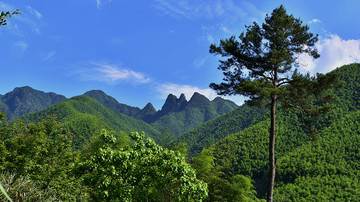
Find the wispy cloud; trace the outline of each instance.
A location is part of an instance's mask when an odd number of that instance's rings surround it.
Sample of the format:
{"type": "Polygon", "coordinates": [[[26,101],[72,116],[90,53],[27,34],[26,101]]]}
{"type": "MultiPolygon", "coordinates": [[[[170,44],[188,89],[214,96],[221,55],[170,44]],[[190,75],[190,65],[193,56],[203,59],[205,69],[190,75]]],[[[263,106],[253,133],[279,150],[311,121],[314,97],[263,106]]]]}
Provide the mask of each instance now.
{"type": "MultiPolygon", "coordinates": [[[[227,16],[232,16],[233,18],[240,17],[247,17],[247,12],[243,8],[238,1],[230,0],[210,0],[206,1],[196,0],[155,0],[157,8],[165,14],[173,17],[180,18],[185,18],[189,19],[198,18],[206,18],[210,19],[227,16]]],[[[243,6],[248,6],[249,3],[245,3],[247,4],[243,6]]]]}
{"type": "Polygon", "coordinates": [[[41,60],[46,61],[53,57],[56,53],[56,51],[52,50],[54,51],[51,51],[41,60]]]}
{"type": "Polygon", "coordinates": [[[322,22],[318,19],[313,19],[307,22],[310,24],[313,24],[320,23],[322,22]]]}
{"type": "Polygon", "coordinates": [[[24,41],[18,41],[14,43],[14,46],[18,49],[19,53],[18,51],[18,56],[21,56],[25,51],[28,47],[28,44],[24,41]]]}
{"type": "Polygon", "coordinates": [[[319,72],[326,73],[332,70],[345,64],[360,62],[360,40],[353,40],[355,39],[347,40],[342,40],[339,36],[335,34],[336,35],[330,35],[329,37],[320,39],[316,46],[320,54],[320,58],[314,61],[310,56],[306,55],[300,55],[300,63],[302,66],[302,68],[313,73],[319,72]]]}
{"type": "Polygon", "coordinates": [[[97,8],[100,8],[103,3],[110,3],[113,1],[111,0],[95,0],[96,2],[97,8]]]}
{"type": "MultiPolygon", "coordinates": [[[[165,84],[161,84],[157,86],[157,91],[161,94],[159,94],[161,99],[166,99],[166,98],[170,93],[177,96],[178,97],[183,93],[187,99],[190,99],[195,92],[197,92],[203,95],[209,99],[209,100],[213,100],[220,95],[217,95],[215,91],[209,88],[205,88],[205,89],[194,86],[188,85],[182,85],[171,83],[167,83],[165,84]]],[[[234,102],[239,105],[243,105],[244,101],[243,97],[238,96],[234,96],[228,97],[220,96],[226,99],[232,100],[234,102]]]]}
{"type": "Polygon", "coordinates": [[[41,19],[42,18],[42,14],[30,6],[26,6],[26,7],[32,15],[36,16],[36,18],[41,19]]]}
{"type": "Polygon", "coordinates": [[[224,33],[231,34],[232,33],[227,27],[222,24],[221,23],[220,28],[224,33]]]}
{"type": "Polygon", "coordinates": [[[89,81],[96,81],[105,82],[109,84],[114,85],[121,81],[124,81],[132,83],[147,83],[151,81],[151,79],[142,74],[143,73],[133,71],[133,70],[128,69],[119,67],[117,65],[104,63],[92,63],[87,67],[79,70],[75,73],[80,75],[82,80],[89,81]]]}
{"type": "Polygon", "coordinates": [[[197,68],[201,68],[205,63],[208,57],[209,56],[204,56],[206,57],[199,57],[194,60],[193,65],[197,68]]]}

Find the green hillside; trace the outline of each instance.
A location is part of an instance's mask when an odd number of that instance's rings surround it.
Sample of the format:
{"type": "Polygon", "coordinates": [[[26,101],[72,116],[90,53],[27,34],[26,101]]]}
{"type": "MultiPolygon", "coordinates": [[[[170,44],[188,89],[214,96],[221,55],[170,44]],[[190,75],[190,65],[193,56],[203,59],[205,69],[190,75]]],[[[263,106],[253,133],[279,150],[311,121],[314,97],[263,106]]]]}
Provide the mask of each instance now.
{"type": "Polygon", "coordinates": [[[159,136],[159,132],[146,123],[116,112],[102,105],[95,100],[87,96],[84,95],[78,96],[65,100],[46,109],[41,111],[28,114],[20,118],[28,122],[37,122],[49,115],[56,115],[58,121],[62,122],[65,128],[73,133],[74,137],[74,145],[79,146],[85,141],[90,138],[93,134],[98,134],[102,128],[113,130],[117,132],[124,131],[126,132],[143,131],[149,136],[155,138],[159,136]]]}
{"type": "MultiPolygon", "coordinates": [[[[331,201],[335,199],[352,199],[359,198],[359,173],[360,159],[358,145],[360,145],[360,129],[359,125],[360,119],[359,98],[360,82],[360,64],[350,64],[334,70],[341,74],[341,80],[345,82],[344,88],[333,92],[339,96],[339,101],[333,111],[321,118],[316,124],[318,131],[319,141],[312,142],[307,128],[293,111],[278,110],[277,119],[276,157],[278,161],[278,165],[276,181],[276,192],[275,196],[280,201],[298,200],[311,201],[331,201]]],[[[266,116],[257,123],[237,133],[230,135],[211,146],[216,168],[217,165],[225,175],[230,177],[238,174],[250,176],[254,180],[258,197],[263,198],[266,192],[266,186],[268,166],[268,151],[269,121],[266,116]]],[[[208,134],[209,138],[202,141],[212,141],[212,135],[208,134]]]]}
{"type": "Polygon", "coordinates": [[[235,110],[223,115],[216,118],[205,123],[178,137],[174,142],[186,142],[189,155],[191,157],[195,156],[201,152],[203,148],[206,148],[224,138],[228,135],[235,133],[244,129],[262,120],[268,109],[261,109],[253,107],[249,107],[248,105],[243,105],[235,110]]]}
{"type": "Polygon", "coordinates": [[[312,201],[333,201],[343,199],[347,201],[357,201],[360,197],[360,151],[359,147],[360,143],[360,109],[349,114],[334,122],[331,126],[324,129],[320,132],[321,139],[317,142],[308,142],[294,150],[288,153],[279,159],[278,174],[277,201],[301,200],[312,201]]]}

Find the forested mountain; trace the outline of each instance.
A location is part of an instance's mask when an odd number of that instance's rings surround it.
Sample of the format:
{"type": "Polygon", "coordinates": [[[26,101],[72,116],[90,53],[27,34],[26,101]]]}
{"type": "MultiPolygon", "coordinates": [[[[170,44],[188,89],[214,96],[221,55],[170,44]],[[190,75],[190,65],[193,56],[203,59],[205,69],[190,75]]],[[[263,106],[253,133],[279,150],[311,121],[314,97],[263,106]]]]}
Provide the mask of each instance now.
{"type": "Polygon", "coordinates": [[[85,93],[84,94],[96,100],[103,105],[115,111],[126,115],[135,118],[140,113],[141,109],[137,107],[134,107],[120,103],[114,98],[108,95],[102,91],[100,90],[92,90],[85,93]]]}
{"type": "Polygon", "coordinates": [[[77,148],[81,145],[93,135],[100,133],[101,129],[113,130],[118,133],[123,131],[128,133],[138,131],[144,131],[149,136],[156,139],[159,135],[158,131],[143,121],[135,119],[120,113],[114,111],[102,105],[94,99],[84,95],[78,96],[65,100],[46,109],[25,115],[20,118],[25,122],[37,122],[43,119],[48,115],[56,115],[58,121],[62,123],[64,128],[72,133],[74,137],[73,143],[77,148]]]}
{"type": "Polygon", "coordinates": [[[165,104],[162,108],[155,116],[159,116],[159,118],[150,125],[154,126],[157,129],[163,131],[167,131],[173,134],[175,137],[190,130],[195,127],[205,122],[227,113],[239,107],[231,101],[223,99],[219,97],[211,101],[204,96],[198,93],[194,93],[190,100],[187,102],[183,94],[178,98],[175,96],[170,94],[166,100],[165,104]]]}
{"type": "Polygon", "coordinates": [[[229,112],[239,107],[231,101],[218,97],[211,101],[204,96],[198,93],[195,93],[188,102],[183,93],[178,99],[175,95],[169,94],[162,108],[158,112],[150,102],[142,109],[122,104],[117,101],[112,97],[99,90],[93,90],[85,93],[85,95],[90,96],[105,106],[110,108],[117,112],[121,113],[146,122],[150,124],[158,130],[166,131],[176,136],[185,132],[207,121],[229,112]]]}
{"type": "Polygon", "coordinates": [[[37,111],[48,108],[48,107],[61,101],[67,98],[62,95],[57,94],[50,92],[51,93],[46,93],[42,91],[36,90],[30,87],[26,86],[24,87],[18,87],[14,89],[14,90],[10,92],[0,96],[0,109],[7,114],[8,120],[12,120],[20,116],[28,113],[37,111]]]}
{"type": "MultiPolygon", "coordinates": [[[[360,158],[358,145],[360,145],[360,95],[360,64],[350,64],[334,70],[341,74],[341,79],[345,84],[344,88],[333,92],[338,96],[339,100],[333,111],[314,122],[317,129],[317,140],[311,141],[308,129],[294,111],[279,110],[277,117],[276,157],[278,161],[278,166],[275,190],[275,201],[299,200],[310,201],[357,200],[360,196],[360,183],[359,178],[360,158]]],[[[269,119],[266,115],[254,124],[217,142],[208,149],[203,151],[197,159],[214,158],[212,169],[214,173],[222,173],[221,179],[229,179],[237,174],[249,176],[254,180],[258,197],[263,198],[266,192],[266,184],[268,165],[268,147],[269,119]]],[[[213,135],[210,131],[215,130],[208,123],[204,124],[201,134],[209,131],[210,135],[203,137],[202,142],[208,142],[213,141],[213,135]]],[[[216,187],[219,182],[208,180],[209,186],[216,187]]],[[[228,125],[223,125],[225,132],[228,125]]]]}

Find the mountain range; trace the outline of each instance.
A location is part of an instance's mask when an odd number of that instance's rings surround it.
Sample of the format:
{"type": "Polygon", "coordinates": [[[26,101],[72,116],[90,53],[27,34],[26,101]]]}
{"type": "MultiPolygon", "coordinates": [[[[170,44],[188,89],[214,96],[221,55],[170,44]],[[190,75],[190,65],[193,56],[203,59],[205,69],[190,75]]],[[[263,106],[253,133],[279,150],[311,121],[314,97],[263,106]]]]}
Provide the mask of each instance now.
{"type": "MultiPolygon", "coordinates": [[[[231,101],[218,97],[211,101],[199,93],[195,93],[188,102],[183,93],[178,99],[175,95],[169,94],[164,104],[161,109],[157,111],[150,102],[143,109],[120,103],[114,98],[99,90],[92,90],[85,93],[82,97],[82,105],[76,105],[71,107],[73,111],[67,109],[67,103],[79,102],[79,98],[76,97],[68,99],[64,96],[52,92],[48,93],[34,89],[28,86],[16,88],[12,91],[4,95],[0,95],[0,110],[4,111],[7,115],[8,120],[13,120],[23,115],[28,119],[31,117],[31,121],[39,121],[33,117],[45,118],[47,114],[56,113],[61,122],[65,119],[70,119],[65,116],[75,116],[79,110],[84,114],[93,114],[89,107],[84,107],[89,103],[94,107],[94,101],[114,112],[122,115],[120,119],[124,119],[124,115],[136,122],[135,125],[137,125],[139,120],[151,125],[154,130],[165,132],[175,137],[207,121],[236,109],[238,106],[231,101]],[[84,98],[84,96],[94,99],[90,101],[84,98]],[[87,109],[88,111],[81,110],[78,108],[87,109]],[[32,116],[27,116],[30,112],[32,116]]],[[[136,128],[131,126],[126,127],[114,124],[110,124],[112,129],[117,131],[122,128],[128,132],[132,132],[126,129],[140,130],[144,127],[136,128]]],[[[149,135],[155,137],[158,132],[150,132],[149,135]]],[[[96,114],[104,114],[102,109],[96,114]]],[[[133,125],[130,120],[126,123],[133,125]]],[[[121,115],[117,115],[117,119],[121,115]]],[[[114,118],[114,115],[109,116],[114,118]]]]}
{"type": "Polygon", "coordinates": [[[119,103],[112,97],[99,90],[93,90],[87,92],[84,94],[93,98],[105,106],[115,111],[146,122],[158,130],[166,131],[176,136],[188,131],[198,125],[219,116],[227,113],[239,107],[234,102],[218,97],[211,101],[204,96],[198,93],[194,93],[190,100],[188,102],[182,93],[178,99],[174,94],[169,94],[164,104],[160,110],[156,111],[152,104],[148,103],[143,109],[138,108],[119,103]]]}

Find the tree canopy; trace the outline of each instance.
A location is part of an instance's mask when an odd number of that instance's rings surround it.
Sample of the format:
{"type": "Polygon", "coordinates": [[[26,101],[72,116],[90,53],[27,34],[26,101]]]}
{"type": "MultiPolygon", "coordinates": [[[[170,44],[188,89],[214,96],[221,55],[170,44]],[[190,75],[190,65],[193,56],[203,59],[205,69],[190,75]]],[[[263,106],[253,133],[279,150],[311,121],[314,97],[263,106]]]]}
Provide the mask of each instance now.
{"type": "Polygon", "coordinates": [[[329,89],[333,87],[340,87],[338,80],[338,76],[334,73],[330,73],[326,75],[320,74],[313,76],[309,74],[303,75],[296,70],[299,65],[298,58],[300,54],[308,54],[315,59],[320,56],[314,46],[319,37],[310,32],[308,26],[303,24],[300,19],[288,14],[282,5],[272,11],[271,15],[266,14],[265,21],[261,26],[256,22],[249,26],[245,26],[246,31],[240,34],[237,41],[235,36],[220,41],[219,47],[213,43],[210,47],[210,53],[222,56],[226,60],[219,60],[220,64],[218,69],[223,71],[224,77],[223,82],[219,84],[211,83],[209,86],[222,95],[240,94],[249,97],[248,103],[259,106],[269,106],[271,111],[271,118],[269,142],[269,180],[268,201],[272,201],[273,197],[273,189],[275,177],[275,170],[277,161],[275,155],[276,113],[277,103],[279,102],[285,108],[290,108],[297,109],[304,113],[311,115],[316,115],[329,110],[331,105],[329,104],[335,100],[333,95],[329,94],[329,89]]]}
{"type": "Polygon", "coordinates": [[[116,141],[116,137],[111,133],[103,130],[100,137],[105,144],[89,159],[79,164],[76,173],[83,176],[84,183],[91,188],[90,196],[94,200],[111,201],[115,200],[126,201],[201,201],[207,197],[208,193],[207,186],[204,182],[197,179],[195,172],[185,160],[180,153],[165,149],[158,145],[150,138],[144,141],[145,133],[132,133],[130,136],[134,142],[129,149],[115,149],[111,147],[116,141]]]}

